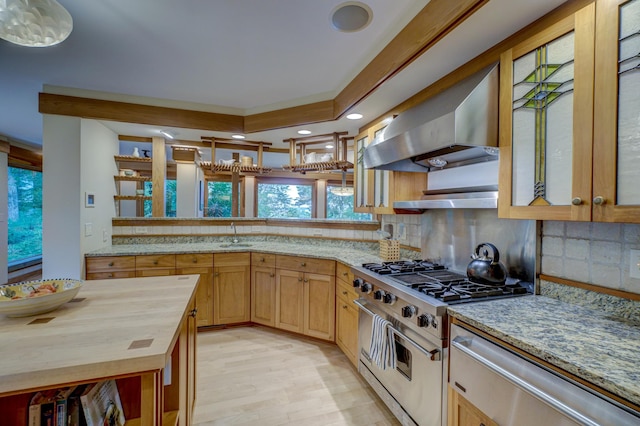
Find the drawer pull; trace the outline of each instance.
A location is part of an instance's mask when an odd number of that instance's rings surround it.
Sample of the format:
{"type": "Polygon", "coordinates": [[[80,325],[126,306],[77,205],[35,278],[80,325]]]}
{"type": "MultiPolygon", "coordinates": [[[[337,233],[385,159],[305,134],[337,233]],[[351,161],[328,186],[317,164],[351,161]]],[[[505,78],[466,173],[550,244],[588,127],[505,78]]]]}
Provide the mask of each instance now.
{"type": "Polygon", "coordinates": [[[342,274],[343,276],[347,276],[348,274],[348,272],[343,272],[342,274]]]}
{"type": "Polygon", "coordinates": [[[111,262],[107,265],[110,267],[114,266],[114,262],[111,262]]]}
{"type": "Polygon", "coordinates": [[[215,274],[214,272],[214,277],[218,277],[219,275],[219,274],[217,271],[215,274]]]}
{"type": "Polygon", "coordinates": [[[302,280],[306,283],[310,281],[307,279],[302,280]]]}
{"type": "Polygon", "coordinates": [[[114,277],[113,273],[109,273],[108,276],[108,278],[113,278],[114,277]]]}
{"type": "Polygon", "coordinates": [[[347,305],[343,305],[342,307],[343,309],[347,309],[347,305]]]}
{"type": "Polygon", "coordinates": [[[190,315],[190,316],[195,317],[196,317],[197,312],[197,308],[195,308],[191,310],[190,315]]]}
{"type": "Polygon", "coordinates": [[[302,278],[298,278],[298,280],[300,283],[303,279],[302,278]]]}
{"type": "Polygon", "coordinates": [[[270,277],[274,277],[276,275],[274,273],[270,273],[269,275],[270,277]]]}
{"type": "Polygon", "coordinates": [[[301,267],[305,267],[306,265],[305,261],[304,263],[303,261],[301,264],[301,267]]]}
{"type": "Polygon", "coordinates": [[[263,256],[261,259],[260,257],[260,262],[265,262],[265,258],[263,256]]]}
{"type": "Polygon", "coordinates": [[[343,291],[342,294],[346,296],[348,293],[347,291],[343,291]]]}
{"type": "Polygon", "coordinates": [[[193,263],[197,263],[198,262],[197,258],[193,258],[192,261],[193,263]]]}
{"type": "Polygon", "coordinates": [[[158,263],[158,260],[154,260],[153,263],[155,265],[159,264],[158,263]]]}

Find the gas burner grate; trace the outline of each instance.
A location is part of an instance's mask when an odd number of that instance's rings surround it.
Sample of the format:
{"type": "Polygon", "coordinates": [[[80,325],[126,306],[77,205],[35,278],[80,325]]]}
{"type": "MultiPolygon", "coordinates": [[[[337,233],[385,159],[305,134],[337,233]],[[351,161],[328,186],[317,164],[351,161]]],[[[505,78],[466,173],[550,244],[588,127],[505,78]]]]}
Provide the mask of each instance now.
{"type": "Polygon", "coordinates": [[[439,270],[444,270],[445,266],[426,260],[416,260],[414,261],[391,261],[379,263],[366,263],[362,265],[362,267],[380,275],[401,274],[406,273],[439,270]]]}

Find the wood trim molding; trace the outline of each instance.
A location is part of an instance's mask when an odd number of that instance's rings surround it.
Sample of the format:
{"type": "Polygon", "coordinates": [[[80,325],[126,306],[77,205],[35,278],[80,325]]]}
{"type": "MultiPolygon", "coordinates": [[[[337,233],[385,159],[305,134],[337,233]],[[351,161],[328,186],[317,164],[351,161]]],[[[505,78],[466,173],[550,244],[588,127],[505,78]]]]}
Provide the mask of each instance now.
{"type": "Polygon", "coordinates": [[[8,152],[8,166],[37,171],[42,171],[42,150],[33,150],[20,147],[7,143],[8,150],[4,151],[2,148],[3,142],[0,140],[0,152],[8,152]]]}
{"type": "Polygon", "coordinates": [[[7,153],[7,155],[10,151],[10,143],[2,140],[0,140],[0,153],[7,153]]]}
{"type": "Polygon", "coordinates": [[[615,289],[598,286],[591,284],[559,277],[552,276],[544,274],[540,274],[539,279],[569,286],[586,290],[600,293],[635,301],[640,301],[640,294],[637,294],[615,289]]]}
{"type": "Polygon", "coordinates": [[[45,114],[72,116],[85,118],[177,127],[216,131],[235,132],[244,132],[243,118],[242,116],[155,106],[69,96],[45,93],[39,93],[39,112],[45,114]]]}
{"type": "MultiPolygon", "coordinates": [[[[295,220],[275,219],[259,218],[238,221],[238,218],[233,218],[209,219],[211,218],[175,219],[170,218],[164,219],[124,218],[112,218],[112,226],[200,226],[204,227],[213,226],[230,226],[233,221],[238,226],[272,226],[289,227],[312,228],[322,228],[376,231],[381,225],[377,222],[351,222],[345,223],[338,221],[324,221],[297,219],[295,220]]],[[[128,236],[143,237],[147,237],[152,234],[137,234],[128,236]]]]}
{"type": "Polygon", "coordinates": [[[327,100],[314,103],[272,111],[250,115],[244,117],[244,132],[247,133],[290,127],[296,125],[301,125],[334,120],[336,117],[333,100],[327,100]]]}

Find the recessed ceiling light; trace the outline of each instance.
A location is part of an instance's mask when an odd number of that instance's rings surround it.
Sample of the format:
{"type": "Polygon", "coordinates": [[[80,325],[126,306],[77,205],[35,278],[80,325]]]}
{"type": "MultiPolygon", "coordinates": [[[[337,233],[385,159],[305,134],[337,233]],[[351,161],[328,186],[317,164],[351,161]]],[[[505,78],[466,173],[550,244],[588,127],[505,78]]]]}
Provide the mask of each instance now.
{"type": "Polygon", "coordinates": [[[173,132],[166,130],[160,130],[159,133],[169,139],[175,139],[175,135],[173,132]]]}
{"type": "Polygon", "coordinates": [[[355,120],[363,118],[363,115],[359,113],[351,113],[346,116],[346,118],[351,120],[355,120]]]}
{"type": "Polygon", "coordinates": [[[341,4],[334,8],[330,15],[330,20],[333,27],[337,30],[344,32],[354,32],[364,29],[372,20],[373,13],[370,7],[363,3],[356,1],[349,1],[341,4]]]}
{"type": "Polygon", "coordinates": [[[327,149],[331,149],[334,148],[334,145],[330,144],[328,144],[325,146],[327,149]]]}
{"type": "Polygon", "coordinates": [[[296,133],[303,135],[308,135],[312,133],[310,130],[302,129],[304,130],[300,130],[296,133]]]}
{"type": "Polygon", "coordinates": [[[231,136],[234,139],[245,139],[245,135],[235,134],[231,136]]]}

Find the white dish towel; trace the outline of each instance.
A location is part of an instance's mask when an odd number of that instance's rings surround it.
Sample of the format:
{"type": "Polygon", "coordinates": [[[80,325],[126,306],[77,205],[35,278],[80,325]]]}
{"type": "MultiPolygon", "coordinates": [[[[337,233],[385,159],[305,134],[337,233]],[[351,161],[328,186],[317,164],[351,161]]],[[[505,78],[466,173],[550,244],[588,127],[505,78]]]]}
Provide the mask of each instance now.
{"type": "Polygon", "coordinates": [[[388,368],[395,369],[396,367],[396,355],[395,340],[391,322],[376,314],[374,314],[372,320],[372,334],[369,353],[373,361],[376,365],[384,370],[388,368]]]}

